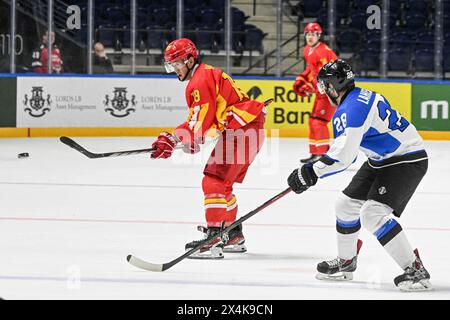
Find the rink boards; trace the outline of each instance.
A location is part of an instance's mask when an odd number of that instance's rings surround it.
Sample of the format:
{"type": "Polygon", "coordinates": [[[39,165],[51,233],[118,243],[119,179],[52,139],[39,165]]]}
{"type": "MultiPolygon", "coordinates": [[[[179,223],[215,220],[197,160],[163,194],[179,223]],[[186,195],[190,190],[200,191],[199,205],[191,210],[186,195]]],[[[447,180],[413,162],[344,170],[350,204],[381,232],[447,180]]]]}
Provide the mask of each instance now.
{"type": "MultiPolygon", "coordinates": [[[[184,94],[185,84],[172,77],[160,76],[84,76],[80,75],[46,76],[27,75],[23,76],[3,75],[0,79],[0,136],[21,137],[57,136],[61,135],[84,136],[125,136],[156,135],[163,130],[169,130],[185,120],[187,116],[187,111],[184,94]]],[[[359,79],[357,85],[383,94],[403,116],[414,123],[425,139],[450,139],[449,103],[450,99],[450,82],[440,81],[378,81],[367,79],[359,79]]],[[[308,121],[315,97],[300,97],[292,90],[293,78],[236,77],[236,82],[251,98],[261,101],[271,98],[275,99],[269,109],[266,126],[269,135],[278,135],[282,137],[306,137],[308,133],[308,121]]]]}

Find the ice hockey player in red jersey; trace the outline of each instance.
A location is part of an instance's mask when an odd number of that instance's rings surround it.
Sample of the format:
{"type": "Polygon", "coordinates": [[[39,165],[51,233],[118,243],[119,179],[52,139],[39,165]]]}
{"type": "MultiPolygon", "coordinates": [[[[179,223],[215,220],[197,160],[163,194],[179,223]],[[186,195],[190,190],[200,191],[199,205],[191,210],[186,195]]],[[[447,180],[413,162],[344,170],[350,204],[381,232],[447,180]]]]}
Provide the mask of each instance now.
{"type": "MultiPolygon", "coordinates": [[[[32,60],[32,64],[33,72],[36,73],[43,74],[48,73],[48,42],[49,40],[48,31],[43,35],[43,39],[41,45],[33,53],[32,60]]],[[[52,73],[58,73],[56,74],[64,73],[63,61],[62,61],[60,49],[58,47],[55,43],[55,34],[56,33],[52,32],[50,41],[52,42],[52,50],[51,52],[52,56],[51,60],[52,68],[52,73]]]]}
{"type": "MultiPolygon", "coordinates": [[[[165,66],[168,73],[175,72],[180,81],[189,81],[185,93],[189,114],[187,120],[177,127],[173,133],[162,132],[153,144],[156,149],[150,156],[155,159],[170,157],[176,145],[181,143],[185,153],[194,153],[198,152],[208,130],[215,129],[219,134],[219,138],[204,170],[204,177],[202,183],[202,187],[204,194],[204,204],[207,227],[198,229],[213,237],[220,231],[223,226],[227,227],[236,220],[238,207],[233,190],[234,183],[242,183],[248,169],[264,142],[264,128],[266,108],[266,104],[252,100],[238,87],[230,76],[221,70],[198,61],[198,53],[195,45],[190,39],[182,38],[170,43],[165,50],[165,66]]],[[[246,248],[244,244],[245,240],[242,231],[242,226],[238,226],[229,233],[229,240],[224,244],[219,237],[210,245],[206,246],[190,258],[199,258],[218,259],[223,258],[223,252],[245,252],[246,248]]],[[[200,241],[194,241],[186,244],[185,250],[189,250],[197,245],[200,241]]]]}
{"type": "Polygon", "coordinates": [[[309,145],[310,157],[300,161],[303,163],[314,162],[329,149],[329,132],[327,126],[334,114],[335,108],[328,100],[326,96],[318,91],[316,78],[321,68],[327,63],[337,59],[336,54],[324,43],[320,41],[322,30],[318,23],[308,23],[304,30],[307,45],[304,48],[304,58],[307,65],[305,69],[296,79],[293,86],[294,91],[301,96],[307,96],[316,95],[309,121],[309,145]]]}

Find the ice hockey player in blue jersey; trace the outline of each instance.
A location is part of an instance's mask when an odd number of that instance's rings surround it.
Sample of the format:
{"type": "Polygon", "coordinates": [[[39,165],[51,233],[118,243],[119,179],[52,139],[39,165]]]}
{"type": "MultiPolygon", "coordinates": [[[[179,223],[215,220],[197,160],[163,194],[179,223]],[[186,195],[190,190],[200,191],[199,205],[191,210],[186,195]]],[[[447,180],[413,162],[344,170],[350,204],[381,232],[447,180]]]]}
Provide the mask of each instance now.
{"type": "Polygon", "coordinates": [[[361,225],[375,236],[387,252],[405,272],[394,279],[394,283],[403,291],[418,291],[431,290],[430,275],[424,267],[418,253],[417,249],[413,250],[401,226],[393,216],[399,218],[427,170],[428,160],[423,141],[415,127],[397,112],[382,95],[355,86],[354,75],[350,65],[342,60],[336,60],[325,65],[320,71],[317,78],[319,89],[338,107],[333,118],[334,142],[329,151],[316,162],[303,165],[292,172],[288,179],[289,186],[297,193],[301,193],[317,183],[318,179],[338,173],[348,168],[356,159],[360,149],[368,158],[339,197],[335,205],[338,248],[338,255],[336,259],[319,263],[317,278],[331,280],[351,280],[357,265],[357,257],[362,244],[358,237],[361,225]]]}

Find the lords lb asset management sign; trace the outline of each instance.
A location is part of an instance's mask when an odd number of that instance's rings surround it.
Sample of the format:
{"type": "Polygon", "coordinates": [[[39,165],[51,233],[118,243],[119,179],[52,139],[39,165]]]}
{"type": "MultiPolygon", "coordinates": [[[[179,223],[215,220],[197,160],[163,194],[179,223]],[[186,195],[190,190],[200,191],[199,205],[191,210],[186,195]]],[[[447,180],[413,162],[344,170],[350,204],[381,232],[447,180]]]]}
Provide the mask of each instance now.
{"type": "Polygon", "coordinates": [[[412,121],[418,130],[431,131],[450,131],[449,105],[450,103],[450,85],[444,84],[435,84],[431,85],[425,84],[414,84],[412,92],[413,99],[412,112],[412,121]]]}
{"type": "Polygon", "coordinates": [[[159,78],[134,78],[60,77],[17,77],[17,96],[16,103],[17,127],[33,128],[76,127],[174,127],[183,122],[189,115],[184,96],[185,86],[176,79],[172,78],[165,79],[159,78]]]}

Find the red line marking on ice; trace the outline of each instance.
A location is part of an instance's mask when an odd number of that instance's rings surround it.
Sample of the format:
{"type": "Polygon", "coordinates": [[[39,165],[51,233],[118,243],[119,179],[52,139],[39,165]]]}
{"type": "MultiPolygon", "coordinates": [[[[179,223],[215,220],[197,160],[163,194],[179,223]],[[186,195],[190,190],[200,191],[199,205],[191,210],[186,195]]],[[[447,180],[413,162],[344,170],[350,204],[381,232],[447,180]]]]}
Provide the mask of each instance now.
{"type": "MultiPolygon", "coordinates": [[[[0,217],[0,221],[23,221],[46,222],[74,222],[97,223],[122,223],[145,224],[167,224],[190,225],[201,225],[205,222],[185,221],[175,221],[153,220],[126,220],[104,219],[92,219],[70,218],[35,217],[0,217]]],[[[265,224],[257,223],[247,223],[246,226],[267,227],[278,227],[305,228],[328,229],[334,229],[335,225],[319,225],[297,224],[273,224],[269,223],[265,224]]],[[[434,231],[449,232],[450,228],[426,227],[406,227],[407,230],[420,231],[434,231]]]]}

